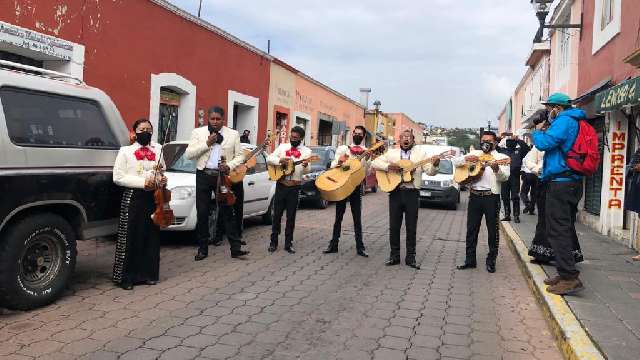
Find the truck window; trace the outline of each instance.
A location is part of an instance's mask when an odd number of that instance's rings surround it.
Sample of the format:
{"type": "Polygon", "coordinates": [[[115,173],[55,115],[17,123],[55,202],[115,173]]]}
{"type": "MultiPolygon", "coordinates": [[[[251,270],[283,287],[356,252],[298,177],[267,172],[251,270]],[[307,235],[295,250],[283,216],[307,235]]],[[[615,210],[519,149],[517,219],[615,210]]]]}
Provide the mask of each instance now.
{"type": "Polygon", "coordinates": [[[10,87],[2,87],[0,91],[0,97],[10,139],[15,145],[37,147],[118,149],[119,145],[105,118],[98,103],[91,100],[10,87]]]}

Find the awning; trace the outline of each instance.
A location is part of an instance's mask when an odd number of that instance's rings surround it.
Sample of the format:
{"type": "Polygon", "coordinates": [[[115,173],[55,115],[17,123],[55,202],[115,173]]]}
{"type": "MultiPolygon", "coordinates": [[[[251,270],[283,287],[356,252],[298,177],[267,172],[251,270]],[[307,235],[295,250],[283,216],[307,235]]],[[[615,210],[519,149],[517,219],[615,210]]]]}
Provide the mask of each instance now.
{"type": "Polygon", "coordinates": [[[596,95],[596,113],[601,113],[615,111],[620,109],[625,106],[632,106],[640,104],[640,77],[636,77],[625,81],[604,91],[600,92],[596,95]]]}
{"type": "Polygon", "coordinates": [[[600,82],[586,92],[575,98],[572,102],[574,104],[579,104],[591,98],[598,93],[607,88],[611,85],[611,79],[607,79],[600,82]]]}

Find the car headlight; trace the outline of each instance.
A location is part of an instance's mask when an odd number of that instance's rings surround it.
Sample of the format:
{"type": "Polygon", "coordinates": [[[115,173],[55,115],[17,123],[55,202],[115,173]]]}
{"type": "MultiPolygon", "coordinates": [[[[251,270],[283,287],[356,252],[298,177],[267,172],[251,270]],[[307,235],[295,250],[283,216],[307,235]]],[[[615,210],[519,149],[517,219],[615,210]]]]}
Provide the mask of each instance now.
{"type": "Polygon", "coordinates": [[[443,188],[447,188],[453,185],[453,182],[450,180],[445,180],[441,182],[441,185],[443,188]]]}
{"type": "Polygon", "coordinates": [[[171,195],[172,200],[187,200],[195,197],[195,192],[196,188],[193,186],[179,186],[172,189],[171,190],[171,195]]]}

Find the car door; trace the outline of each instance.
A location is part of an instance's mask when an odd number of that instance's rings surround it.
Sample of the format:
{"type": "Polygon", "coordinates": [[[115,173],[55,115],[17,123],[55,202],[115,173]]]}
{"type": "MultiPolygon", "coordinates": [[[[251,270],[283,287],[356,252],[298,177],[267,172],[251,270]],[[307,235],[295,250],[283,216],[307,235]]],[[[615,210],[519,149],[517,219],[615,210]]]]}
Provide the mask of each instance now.
{"type": "Polygon", "coordinates": [[[268,177],[266,159],[263,153],[261,153],[256,156],[256,164],[254,168],[250,170],[244,181],[245,196],[244,203],[244,210],[245,216],[252,214],[265,212],[268,207],[269,192],[272,184],[268,177]]]}

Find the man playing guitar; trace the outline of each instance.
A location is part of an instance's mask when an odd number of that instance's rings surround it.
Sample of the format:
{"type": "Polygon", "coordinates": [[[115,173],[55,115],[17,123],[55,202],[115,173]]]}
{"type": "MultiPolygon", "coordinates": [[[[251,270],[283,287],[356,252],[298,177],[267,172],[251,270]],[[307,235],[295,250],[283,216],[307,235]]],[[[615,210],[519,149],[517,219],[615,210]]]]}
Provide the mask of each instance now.
{"type": "Polygon", "coordinates": [[[301,187],[302,175],[309,172],[308,161],[304,160],[309,158],[312,153],[310,149],[302,144],[305,135],[305,131],[302,127],[296,126],[291,129],[290,136],[290,143],[284,143],[279,145],[272,154],[267,157],[267,163],[274,165],[285,165],[291,160],[298,161],[302,160],[300,164],[296,165],[293,173],[278,180],[274,196],[273,215],[272,230],[270,244],[268,250],[270,252],[276,252],[278,245],[278,238],[281,231],[281,220],[283,214],[286,209],[285,250],[293,255],[296,251],[293,247],[293,234],[295,227],[295,221],[298,203],[299,193],[301,187]]]}
{"type": "MultiPolygon", "coordinates": [[[[420,268],[416,261],[416,235],[419,205],[420,204],[419,191],[423,171],[435,176],[440,161],[436,158],[433,162],[417,168],[413,173],[413,179],[409,182],[403,182],[394,190],[390,192],[389,201],[390,245],[391,250],[386,265],[391,266],[400,264],[400,231],[404,214],[406,226],[406,251],[405,264],[416,269],[420,268]]],[[[393,172],[401,172],[402,168],[396,163],[403,159],[416,163],[429,158],[424,152],[414,148],[415,140],[413,133],[409,130],[404,130],[400,137],[400,149],[391,149],[381,156],[375,159],[372,163],[373,168],[384,171],[393,172]]]]}
{"type": "MultiPolygon", "coordinates": [[[[336,211],[335,220],[333,228],[333,236],[327,248],[324,252],[325,254],[338,252],[338,244],[341,231],[341,225],[346,208],[347,200],[350,204],[353,220],[357,254],[363,257],[368,257],[363,241],[362,231],[361,210],[362,206],[361,185],[359,185],[346,199],[336,202],[336,211]]],[[[367,149],[363,145],[366,131],[363,126],[358,125],[354,128],[352,137],[353,145],[351,146],[342,145],[337,148],[335,158],[331,164],[332,169],[341,165],[348,160],[363,154],[367,149]]],[[[367,161],[363,158],[363,163],[367,161]]]]}
{"type": "Polygon", "coordinates": [[[465,263],[456,268],[460,270],[476,268],[476,251],[478,236],[483,216],[485,216],[488,233],[489,252],[486,261],[487,272],[494,273],[499,243],[498,218],[499,220],[501,184],[509,178],[510,164],[500,165],[495,161],[506,160],[509,156],[496,152],[497,138],[495,132],[485,131],[481,138],[481,150],[475,150],[466,156],[462,156],[452,159],[453,165],[457,167],[463,166],[468,162],[476,163],[487,157],[493,159],[488,164],[488,168],[482,173],[482,177],[470,186],[470,197],[467,212],[466,255],[465,263]]]}

